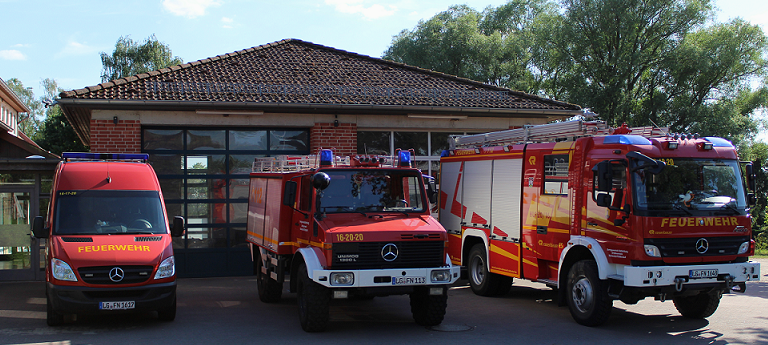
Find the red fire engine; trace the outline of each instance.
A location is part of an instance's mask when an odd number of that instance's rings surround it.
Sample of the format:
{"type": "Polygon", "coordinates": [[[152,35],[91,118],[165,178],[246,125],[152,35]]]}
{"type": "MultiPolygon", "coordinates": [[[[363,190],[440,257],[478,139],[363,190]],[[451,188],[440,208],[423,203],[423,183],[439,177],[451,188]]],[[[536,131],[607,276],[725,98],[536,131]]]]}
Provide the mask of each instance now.
{"type": "Polygon", "coordinates": [[[277,302],[282,296],[284,279],[289,279],[289,291],[297,293],[301,327],[308,332],[324,331],[329,319],[329,304],[333,298],[366,298],[409,293],[412,316],[420,325],[437,325],[443,321],[447,300],[447,286],[459,278],[459,266],[453,266],[446,253],[447,232],[431,215],[427,193],[433,201],[437,193],[432,182],[428,193],[421,172],[411,167],[412,152],[398,150],[396,157],[334,157],[332,150],[321,150],[317,156],[257,158],[251,174],[247,234],[252,250],[260,300],[268,303],[277,302]]]}
{"type": "Polygon", "coordinates": [[[648,127],[608,129],[601,121],[578,120],[454,138],[441,158],[439,219],[449,234],[449,255],[453,263],[466,266],[471,288],[476,294],[488,296],[507,293],[514,277],[540,282],[558,289],[560,306],[567,304],[574,319],[582,325],[595,326],[607,321],[614,299],[631,305],[650,295],[661,301],[670,298],[684,317],[705,318],[715,312],[723,292],[745,292],[747,281],[759,280],[759,263],[747,260],[754,252],[749,209],[754,203],[754,177],[752,163],[739,162],[734,146],[723,138],[661,133],[665,130],[648,127]]]}

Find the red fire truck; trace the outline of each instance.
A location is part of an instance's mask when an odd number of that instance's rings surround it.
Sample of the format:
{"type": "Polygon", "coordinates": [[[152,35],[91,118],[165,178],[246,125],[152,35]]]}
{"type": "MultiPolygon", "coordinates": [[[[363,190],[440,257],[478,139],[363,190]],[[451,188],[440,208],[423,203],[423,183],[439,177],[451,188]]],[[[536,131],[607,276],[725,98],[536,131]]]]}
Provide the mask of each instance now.
{"type": "Polygon", "coordinates": [[[574,319],[582,325],[595,326],[607,321],[614,299],[631,305],[649,296],[661,301],[671,299],[684,317],[703,318],[710,316],[717,308],[722,294],[732,291],[745,292],[747,281],[760,280],[759,263],[747,260],[754,252],[749,208],[755,204],[753,164],[739,161],[734,145],[722,138],[670,133],[650,127],[609,129],[600,121],[577,120],[453,138],[451,146],[441,157],[439,219],[449,234],[449,255],[453,263],[466,267],[471,288],[477,294],[486,296],[503,294],[509,291],[513,278],[521,278],[543,283],[558,290],[560,306],[567,304],[574,319]]]}
{"type": "Polygon", "coordinates": [[[300,322],[303,329],[309,332],[324,331],[329,319],[329,304],[332,299],[355,298],[363,299],[398,294],[409,294],[412,316],[420,325],[437,325],[443,321],[447,300],[447,286],[459,278],[459,266],[453,266],[446,253],[447,232],[431,215],[427,193],[435,200],[436,192],[433,182],[428,193],[421,172],[411,167],[412,151],[398,151],[396,157],[336,157],[331,150],[321,150],[319,155],[300,157],[283,156],[256,159],[250,181],[247,233],[251,246],[260,301],[270,303],[277,302],[282,297],[284,281],[289,280],[289,291],[297,293],[300,322]]]}

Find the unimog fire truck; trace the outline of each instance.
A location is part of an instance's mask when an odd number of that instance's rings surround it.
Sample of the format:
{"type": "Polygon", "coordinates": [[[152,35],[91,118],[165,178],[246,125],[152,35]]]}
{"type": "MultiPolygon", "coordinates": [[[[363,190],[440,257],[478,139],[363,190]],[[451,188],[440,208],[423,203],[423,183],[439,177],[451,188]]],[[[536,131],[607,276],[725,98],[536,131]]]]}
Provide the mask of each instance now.
{"type": "Polygon", "coordinates": [[[459,266],[453,266],[446,253],[447,232],[430,214],[428,195],[436,197],[434,182],[428,183],[430,194],[425,188],[425,178],[420,171],[411,167],[412,151],[397,151],[396,157],[362,156],[340,158],[327,149],[316,155],[301,157],[281,156],[256,159],[250,178],[247,231],[247,237],[251,245],[259,297],[262,302],[273,303],[281,299],[285,279],[289,280],[289,291],[297,293],[300,324],[308,332],[324,331],[329,319],[329,305],[332,299],[368,299],[378,296],[409,294],[412,315],[417,324],[430,326],[440,324],[444,318],[447,300],[447,287],[459,278],[459,266]]]}
{"type": "Polygon", "coordinates": [[[507,293],[514,277],[543,283],[558,290],[559,305],[567,304],[574,319],[582,325],[595,326],[607,321],[614,299],[632,305],[648,296],[661,301],[672,299],[677,310],[685,317],[705,318],[716,312],[722,293],[746,291],[746,282],[760,279],[760,264],[747,259],[754,251],[749,208],[754,205],[755,181],[752,164],[739,161],[734,145],[722,138],[670,133],[650,127],[609,129],[600,121],[578,120],[453,138],[449,148],[441,157],[439,220],[449,233],[449,255],[454,264],[466,266],[471,289],[478,295],[490,296],[507,293]]]}

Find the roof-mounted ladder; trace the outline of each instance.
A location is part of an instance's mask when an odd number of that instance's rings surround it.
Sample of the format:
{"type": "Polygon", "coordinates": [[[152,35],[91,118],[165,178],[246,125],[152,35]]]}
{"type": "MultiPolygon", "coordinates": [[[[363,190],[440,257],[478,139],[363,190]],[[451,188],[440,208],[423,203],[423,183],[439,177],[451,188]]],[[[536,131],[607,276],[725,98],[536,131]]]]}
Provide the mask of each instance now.
{"type": "Polygon", "coordinates": [[[521,143],[567,141],[586,136],[591,136],[617,134],[630,134],[648,137],[656,137],[664,135],[668,130],[664,128],[646,126],[629,128],[624,126],[617,129],[608,128],[603,121],[594,121],[575,120],[571,121],[538,125],[527,125],[521,128],[480,134],[461,136],[451,136],[449,143],[450,149],[489,146],[509,145],[521,143]]]}

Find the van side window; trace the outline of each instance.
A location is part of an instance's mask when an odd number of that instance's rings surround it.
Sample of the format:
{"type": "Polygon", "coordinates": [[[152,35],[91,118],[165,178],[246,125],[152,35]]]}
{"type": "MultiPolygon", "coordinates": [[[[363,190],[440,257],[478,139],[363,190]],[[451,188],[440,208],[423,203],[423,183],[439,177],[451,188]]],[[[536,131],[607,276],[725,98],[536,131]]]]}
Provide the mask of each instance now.
{"type": "Polygon", "coordinates": [[[311,211],[312,187],[310,181],[310,176],[306,175],[301,177],[300,181],[300,185],[299,189],[300,191],[298,199],[298,207],[300,211],[309,212],[311,211]]]}
{"type": "Polygon", "coordinates": [[[568,177],[569,155],[565,154],[566,155],[544,155],[544,189],[543,194],[559,195],[568,195],[568,177]]]}

